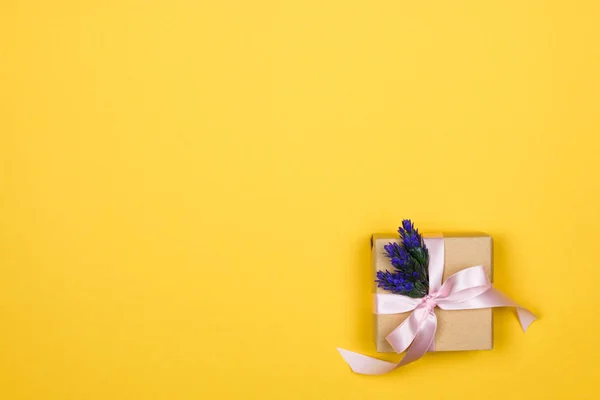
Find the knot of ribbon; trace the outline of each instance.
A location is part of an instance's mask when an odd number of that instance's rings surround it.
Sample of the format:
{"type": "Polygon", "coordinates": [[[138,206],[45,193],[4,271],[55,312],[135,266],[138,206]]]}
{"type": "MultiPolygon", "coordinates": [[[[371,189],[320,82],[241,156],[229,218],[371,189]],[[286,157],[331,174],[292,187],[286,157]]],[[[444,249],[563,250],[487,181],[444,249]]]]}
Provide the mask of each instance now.
{"type": "Polygon", "coordinates": [[[429,293],[425,297],[416,299],[396,294],[374,294],[374,314],[395,314],[413,311],[403,322],[385,338],[397,353],[407,352],[399,363],[393,363],[377,359],[342,349],[337,349],[355,373],[370,375],[381,375],[421,358],[427,352],[434,349],[434,341],[437,328],[437,318],[434,311],[437,306],[443,310],[463,310],[499,307],[515,307],[521,326],[524,332],[536,318],[532,313],[492,287],[483,266],[475,266],[464,269],[452,275],[442,284],[444,264],[444,238],[425,238],[424,240],[429,252],[429,293]]]}
{"type": "Polygon", "coordinates": [[[425,307],[429,312],[433,312],[433,310],[437,305],[437,291],[436,293],[432,293],[425,296],[422,300],[419,306],[425,307]]]}

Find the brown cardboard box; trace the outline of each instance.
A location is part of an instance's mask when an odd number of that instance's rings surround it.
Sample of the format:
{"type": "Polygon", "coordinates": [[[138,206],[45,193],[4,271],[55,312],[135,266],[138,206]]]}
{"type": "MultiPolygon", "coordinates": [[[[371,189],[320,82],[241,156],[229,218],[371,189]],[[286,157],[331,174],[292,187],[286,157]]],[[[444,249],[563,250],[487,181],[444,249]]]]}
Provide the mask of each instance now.
{"type": "MultiPolygon", "coordinates": [[[[468,310],[442,310],[436,307],[435,312],[438,319],[438,326],[435,338],[435,351],[484,350],[493,349],[493,325],[491,309],[468,310]]],[[[466,268],[478,265],[484,266],[491,282],[493,261],[492,249],[492,238],[488,235],[481,233],[444,233],[445,261],[443,281],[456,272],[466,268]]],[[[394,350],[386,340],[386,336],[398,326],[410,313],[380,315],[374,314],[375,322],[375,336],[376,348],[378,352],[393,352],[394,350]]],[[[381,270],[388,270],[393,271],[393,267],[385,254],[384,246],[390,242],[400,242],[397,234],[377,234],[372,236],[372,261],[374,269],[374,280],[376,271],[381,270]]],[[[375,293],[390,293],[378,288],[374,283],[375,293]]],[[[424,234],[424,237],[441,236],[424,234]]]]}

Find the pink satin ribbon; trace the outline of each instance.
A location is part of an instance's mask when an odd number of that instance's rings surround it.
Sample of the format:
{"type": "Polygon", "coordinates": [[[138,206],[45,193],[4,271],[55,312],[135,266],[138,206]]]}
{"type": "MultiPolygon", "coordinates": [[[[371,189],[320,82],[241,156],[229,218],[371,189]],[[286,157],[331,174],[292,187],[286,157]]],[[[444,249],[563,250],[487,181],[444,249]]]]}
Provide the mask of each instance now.
{"type": "Polygon", "coordinates": [[[425,238],[425,243],[429,251],[429,294],[423,298],[416,299],[394,294],[375,294],[375,314],[396,314],[412,311],[409,317],[385,338],[398,354],[407,351],[399,363],[388,362],[342,349],[338,349],[344,359],[355,373],[370,375],[381,375],[421,358],[427,352],[434,349],[434,340],[437,327],[437,319],[434,311],[435,307],[445,310],[462,310],[498,307],[515,307],[523,332],[536,319],[535,315],[492,287],[482,266],[475,266],[460,271],[452,275],[442,285],[442,278],[444,267],[444,238],[425,238]]]}

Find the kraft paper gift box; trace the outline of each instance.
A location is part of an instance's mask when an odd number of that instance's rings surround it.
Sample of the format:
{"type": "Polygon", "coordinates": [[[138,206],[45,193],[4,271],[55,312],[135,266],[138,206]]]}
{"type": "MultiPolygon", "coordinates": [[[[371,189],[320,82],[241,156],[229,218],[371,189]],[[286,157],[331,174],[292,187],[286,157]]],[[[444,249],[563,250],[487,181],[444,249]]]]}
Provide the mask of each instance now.
{"type": "MultiPolygon", "coordinates": [[[[493,346],[493,321],[491,308],[471,310],[442,310],[436,307],[435,311],[438,321],[438,326],[435,338],[435,351],[484,350],[490,350],[493,346]]],[[[453,274],[463,269],[479,265],[483,265],[491,283],[493,267],[493,253],[492,238],[488,235],[481,233],[443,233],[445,251],[443,281],[453,274]]],[[[377,352],[395,352],[387,341],[386,336],[402,323],[411,313],[398,314],[374,314],[375,324],[374,331],[377,352]]],[[[394,270],[386,254],[383,246],[391,242],[401,243],[397,234],[377,234],[372,236],[371,245],[373,272],[373,281],[377,270],[394,270]]],[[[389,293],[378,287],[374,284],[375,293],[389,293]]],[[[439,234],[432,235],[424,234],[423,237],[439,237],[439,234]]]]}

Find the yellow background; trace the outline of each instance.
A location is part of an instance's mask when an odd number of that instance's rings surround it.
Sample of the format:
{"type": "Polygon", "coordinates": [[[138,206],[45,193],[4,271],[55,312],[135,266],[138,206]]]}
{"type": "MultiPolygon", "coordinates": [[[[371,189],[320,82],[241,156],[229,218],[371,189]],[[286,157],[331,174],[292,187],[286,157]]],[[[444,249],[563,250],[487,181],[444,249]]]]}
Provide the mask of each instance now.
{"type": "Polygon", "coordinates": [[[594,399],[600,397],[598,329],[600,262],[597,255],[600,199],[600,75],[600,3],[593,1],[181,1],[2,1],[0,11],[0,398],[8,400],[233,399],[479,399],[594,399]],[[335,350],[336,346],[375,355],[371,340],[369,234],[394,230],[404,216],[412,218],[422,230],[482,230],[495,237],[496,286],[543,316],[524,336],[510,310],[496,312],[494,351],[435,354],[385,377],[354,376],[335,350]]]}

